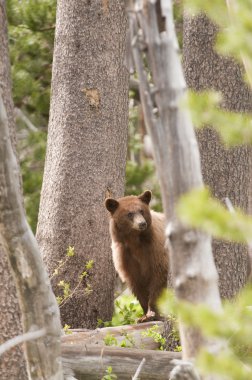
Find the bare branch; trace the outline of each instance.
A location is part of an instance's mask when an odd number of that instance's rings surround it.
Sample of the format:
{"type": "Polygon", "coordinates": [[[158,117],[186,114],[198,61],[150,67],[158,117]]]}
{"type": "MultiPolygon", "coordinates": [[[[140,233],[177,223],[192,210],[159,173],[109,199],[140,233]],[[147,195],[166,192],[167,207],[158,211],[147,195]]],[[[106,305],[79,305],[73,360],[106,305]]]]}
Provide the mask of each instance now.
{"type": "Polygon", "coordinates": [[[25,342],[37,339],[44,336],[46,333],[46,329],[44,328],[39,330],[29,332],[21,335],[19,335],[7,341],[0,345],[0,356],[10,349],[17,345],[18,345],[25,342]]]}
{"type": "Polygon", "coordinates": [[[38,128],[34,126],[34,125],[26,115],[25,115],[21,109],[17,108],[15,108],[14,111],[16,118],[18,118],[23,121],[30,131],[34,132],[38,132],[38,128]]]}
{"type": "MultiPolygon", "coordinates": [[[[139,33],[137,25],[137,19],[136,14],[132,12],[129,18],[131,34],[132,46],[132,50],[135,64],[139,79],[140,87],[140,93],[144,116],[145,123],[151,136],[153,144],[157,144],[159,139],[158,134],[161,131],[159,126],[160,122],[158,116],[155,116],[153,111],[154,107],[153,101],[152,101],[150,85],[147,78],[139,45],[139,33]]],[[[156,162],[160,162],[160,156],[158,150],[153,152],[156,156],[156,162]]],[[[138,16],[140,17],[140,12],[138,16]]]]}
{"type": "Polygon", "coordinates": [[[235,210],[232,204],[232,203],[228,197],[226,197],[225,200],[226,205],[228,210],[232,213],[235,213],[235,210]]]}
{"type": "Polygon", "coordinates": [[[133,377],[132,376],[132,380],[137,380],[139,375],[146,360],[147,359],[143,358],[139,365],[139,366],[136,371],[133,377]]]}

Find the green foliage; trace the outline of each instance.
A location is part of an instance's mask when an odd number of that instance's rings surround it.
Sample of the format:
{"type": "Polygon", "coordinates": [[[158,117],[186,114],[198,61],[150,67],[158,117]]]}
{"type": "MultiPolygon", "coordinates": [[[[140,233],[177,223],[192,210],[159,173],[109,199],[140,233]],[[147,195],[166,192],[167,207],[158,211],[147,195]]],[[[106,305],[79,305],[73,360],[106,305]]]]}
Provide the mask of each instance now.
{"type": "Polygon", "coordinates": [[[161,311],[166,315],[170,313],[179,314],[184,323],[190,326],[199,328],[204,336],[211,339],[216,339],[220,342],[223,342],[223,347],[218,353],[212,352],[201,351],[197,359],[197,365],[202,373],[215,374],[223,375],[225,379],[234,380],[250,379],[252,375],[252,331],[251,327],[252,323],[252,287],[249,286],[241,292],[234,302],[224,301],[222,312],[217,313],[212,311],[204,305],[193,305],[193,304],[176,300],[173,294],[169,291],[164,292],[159,303],[161,311]]]}
{"type": "Polygon", "coordinates": [[[141,140],[141,136],[138,130],[138,107],[131,106],[129,114],[129,127],[128,150],[128,158],[126,168],[126,184],[125,195],[136,195],[140,193],[145,190],[144,185],[149,178],[154,175],[154,168],[153,161],[141,157],[141,150],[143,146],[141,140]]]}
{"type": "Polygon", "coordinates": [[[15,105],[29,113],[34,122],[36,121],[38,125],[46,125],[48,117],[50,92],[51,70],[53,47],[56,12],[56,0],[43,0],[39,1],[35,0],[9,0],[7,3],[7,8],[9,24],[9,38],[10,54],[12,66],[13,94],[15,105]]]}
{"type": "MultiPolygon", "coordinates": [[[[143,146],[142,139],[140,131],[141,129],[139,121],[140,116],[139,113],[139,106],[135,106],[134,104],[130,104],[129,113],[129,127],[128,150],[128,158],[126,166],[126,174],[125,195],[137,195],[146,190],[147,188],[152,190],[153,197],[152,208],[158,211],[162,211],[160,190],[155,170],[155,166],[153,160],[144,157],[142,150],[143,146]]],[[[143,130],[141,134],[144,134],[143,130]]]]}
{"type": "Polygon", "coordinates": [[[123,336],[125,337],[120,341],[118,341],[116,337],[113,335],[109,333],[107,333],[103,340],[106,346],[114,346],[119,347],[130,348],[134,347],[135,344],[133,336],[131,336],[131,334],[126,333],[122,333],[122,337],[123,336]]]}
{"type": "Polygon", "coordinates": [[[153,201],[152,200],[151,208],[157,211],[162,211],[161,199],[161,195],[160,190],[155,172],[154,162],[146,159],[141,165],[135,162],[131,161],[127,161],[126,170],[126,176],[125,195],[138,195],[147,189],[151,189],[152,193],[152,197],[153,201]]]}
{"type": "Polygon", "coordinates": [[[72,331],[70,330],[71,326],[67,324],[65,324],[63,328],[65,334],[68,335],[72,334],[72,331]]]}
{"type": "Polygon", "coordinates": [[[193,312],[191,305],[184,304],[179,306],[181,314],[186,323],[199,327],[207,337],[222,339],[223,341],[228,342],[228,346],[221,351],[217,356],[204,351],[200,353],[198,360],[198,364],[202,371],[206,373],[210,372],[224,375],[231,380],[238,380],[247,379],[252,376],[252,332],[251,328],[252,320],[252,309],[251,305],[252,295],[252,288],[250,287],[242,291],[234,304],[227,302],[224,305],[224,309],[222,313],[216,314],[202,306],[194,307],[193,312]]]}
{"type": "Polygon", "coordinates": [[[217,48],[220,53],[228,54],[234,57],[240,61],[242,56],[252,61],[252,49],[250,41],[251,41],[252,35],[251,11],[252,1],[250,0],[244,0],[242,1],[235,1],[235,9],[231,6],[229,9],[229,16],[230,14],[229,22],[227,28],[223,29],[218,38],[217,43],[217,48]]]}
{"type": "Polygon", "coordinates": [[[85,267],[87,270],[87,271],[92,269],[94,265],[94,260],[90,260],[86,262],[85,267]]]}
{"type": "MultiPolygon", "coordinates": [[[[251,12],[252,0],[240,0],[230,1],[229,7],[226,2],[222,0],[215,0],[210,2],[197,0],[185,0],[185,7],[190,13],[195,14],[203,11],[217,24],[221,27],[217,40],[217,48],[218,52],[224,55],[230,55],[234,57],[243,64],[244,59],[249,62],[252,62],[252,47],[251,45],[252,33],[251,12]]],[[[252,69],[250,65],[248,69],[252,69]]]]}
{"type": "Polygon", "coordinates": [[[38,211],[44,164],[46,141],[46,132],[49,112],[50,90],[51,75],[56,9],[56,0],[9,0],[5,3],[7,5],[9,44],[13,89],[13,96],[15,107],[19,108],[32,123],[38,128],[37,132],[27,130],[25,123],[18,118],[17,120],[19,141],[18,146],[23,181],[25,205],[28,221],[31,226],[35,234],[36,228],[38,211]],[[20,139],[20,135],[25,136],[20,139]]]}
{"type": "Polygon", "coordinates": [[[105,327],[112,326],[119,326],[124,325],[135,324],[139,318],[143,316],[143,311],[137,299],[132,295],[122,295],[116,299],[114,305],[114,313],[111,321],[105,322],[98,318],[98,327],[105,326],[105,327]]]}
{"type": "MultiPolygon", "coordinates": [[[[27,131],[27,127],[23,121],[17,119],[19,132],[25,132],[25,138],[19,139],[18,148],[21,162],[24,190],[25,204],[28,220],[35,234],[36,228],[43,173],[49,111],[51,77],[56,11],[56,0],[8,0],[7,7],[9,26],[9,43],[12,68],[13,95],[15,107],[19,108],[39,131],[27,131]]],[[[153,175],[154,171],[153,162],[142,157],[142,148],[141,135],[139,129],[139,117],[138,106],[130,107],[129,129],[128,160],[126,174],[126,194],[136,194],[145,190],[146,182],[152,190],[155,200],[154,209],[161,210],[160,194],[156,179],[153,175]]]]}
{"type": "Polygon", "coordinates": [[[118,346],[118,342],[114,335],[113,335],[109,333],[107,333],[105,337],[104,336],[103,340],[106,346],[118,346]]]}
{"type": "MultiPolygon", "coordinates": [[[[246,73],[246,77],[251,87],[252,83],[252,47],[250,42],[252,38],[251,10],[252,2],[251,0],[225,2],[221,0],[215,0],[210,2],[197,0],[185,0],[185,6],[188,11],[194,14],[204,11],[219,27],[219,32],[217,38],[216,48],[219,53],[225,56],[230,55],[240,62],[242,67],[245,66],[246,73]]],[[[220,99],[217,94],[209,93],[191,94],[189,104],[193,114],[193,119],[196,125],[211,125],[219,132],[224,142],[229,145],[240,144],[252,144],[252,115],[225,111],[221,109],[220,99]]]]}
{"type": "Polygon", "coordinates": [[[59,281],[58,286],[62,288],[63,292],[63,296],[64,296],[63,298],[64,300],[70,296],[70,284],[64,281],[65,280],[60,280],[62,281],[59,281]]]}
{"type": "MultiPolygon", "coordinates": [[[[217,314],[201,305],[193,305],[185,303],[177,303],[169,296],[166,301],[166,312],[176,309],[186,324],[200,328],[204,336],[225,342],[226,346],[216,355],[209,352],[201,351],[197,361],[202,373],[221,376],[226,379],[233,380],[239,380],[252,378],[252,337],[251,333],[252,311],[251,305],[252,289],[248,288],[241,292],[234,302],[224,304],[223,312],[217,314]]],[[[216,44],[217,51],[225,56],[231,55],[246,67],[247,77],[251,86],[252,47],[249,42],[252,37],[251,8],[252,0],[238,1],[229,1],[229,10],[225,1],[217,0],[206,2],[195,0],[184,0],[188,12],[189,8],[194,14],[203,10],[220,28],[216,44]]],[[[244,214],[238,209],[231,213],[218,201],[211,197],[208,190],[195,190],[181,199],[178,208],[178,213],[182,221],[194,227],[199,228],[219,238],[241,242],[250,241],[252,236],[252,219],[244,214]]],[[[225,111],[221,109],[221,98],[218,94],[210,92],[209,93],[189,94],[189,106],[192,112],[194,125],[199,126],[211,125],[219,132],[224,142],[229,145],[240,144],[252,144],[252,115],[225,111]]]]}
{"type": "Polygon", "coordinates": [[[155,342],[160,344],[160,350],[165,350],[166,340],[158,331],[159,328],[158,325],[155,325],[143,332],[142,331],[142,335],[145,337],[148,337],[153,338],[153,339],[155,342]]]}
{"type": "Polygon", "coordinates": [[[124,295],[115,300],[115,305],[114,314],[111,323],[112,326],[135,324],[139,318],[143,315],[143,312],[141,307],[139,303],[135,298],[134,296],[126,296],[124,295]]]}
{"type": "MultiPolygon", "coordinates": [[[[58,286],[61,290],[61,295],[55,297],[60,307],[62,307],[74,294],[80,287],[82,285],[85,283],[84,294],[89,295],[93,290],[91,284],[87,281],[90,276],[94,265],[94,260],[90,260],[85,263],[85,270],[80,273],[78,282],[74,289],[70,289],[70,283],[62,279],[58,282],[58,286]]],[[[65,260],[59,260],[58,267],[54,270],[53,274],[50,279],[60,275],[61,271],[65,266],[68,261],[76,254],[73,246],[69,246],[67,250],[65,260]]]]}
{"type": "Polygon", "coordinates": [[[134,339],[132,335],[128,333],[125,333],[123,334],[125,338],[121,341],[120,346],[120,347],[131,348],[135,346],[135,342],[134,339]]]}
{"type": "Polygon", "coordinates": [[[252,115],[243,113],[229,112],[221,109],[220,105],[221,101],[221,96],[219,93],[211,91],[212,92],[190,92],[188,98],[188,105],[190,109],[193,122],[196,127],[213,126],[219,133],[224,143],[229,145],[248,144],[252,144],[252,115]]]}
{"type": "Polygon", "coordinates": [[[56,268],[55,269],[52,276],[51,276],[50,280],[54,277],[58,275],[59,275],[60,271],[64,268],[69,259],[75,255],[74,247],[69,246],[67,249],[66,253],[66,257],[65,260],[60,260],[58,263],[58,267],[56,268]]]}
{"type": "Polygon", "coordinates": [[[102,377],[102,379],[100,380],[115,380],[117,379],[117,375],[113,374],[113,368],[110,366],[108,366],[106,370],[106,375],[102,377]]]}
{"type": "Polygon", "coordinates": [[[151,175],[153,175],[154,171],[154,167],[153,163],[149,160],[148,160],[141,165],[140,165],[136,162],[131,161],[127,161],[126,172],[126,194],[124,195],[137,195],[143,191],[144,191],[143,186],[143,185],[151,175]]]}
{"type": "Polygon", "coordinates": [[[66,253],[67,257],[73,257],[75,254],[74,248],[75,247],[69,246],[66,253]]]}
{"type": "MultiPolygon", "coordinates": [[[[180,317],[185,324],[199,328],[205,337],[223,343],[223,348],[217,353],[201,351],[197,359],[197,364],[202,374],[220,375],[222,379],[237,380],[243,380],[252,378],[252,335],[251,331],[252,315],[251,301],[252,297],[252,291],[251,287],[242,291],[234,302],[225,302],[222,311],[217,314],[202,305],[194,305],[183,302],[177,302],[171,294],[163,298],[161,305],[161,309],[164,314],[171,313],[179,313],[180,317]]],[[[252,47],[249,42],[252,37],[251,8],[252,4],[251,0],[226,2],[221,0],[214,0],[210,2],[205,2],[197,0],[184,0],[185,8],[195,14],[203,11],[218,25],[220,30],[216,42],[217,51],[225,56],[231,55],[246,67],[249,81],[251,86],[252,47]],[[228,11],[227,4],[231,7],[228,11]]],[[[200,229],[219,238],[246,243],[252,239],[252,219],[237,209],[230,212],[218,201],[212,198],[208,190],[202,189],[193,191],[181,199],[177,209],[179,217],[184,223],[200,229]]],[[[202,92],[197,94],[191,92],[188,103],[193,117],[193,121],[196,126],[213,126],[219,133],[224,143],[228,145],[243,144],[252,144],[252,115],[229,112],[221,109],[222,100],[219,94],[211,92],[202,92]]]]}
{"type": "Polygon", "coordinates": [[[173,315],[168,315],[167,318],[165,327],[165,331],[164,333],[166,337],[166,342],[164,346],[164,347],[166,351],[180,352],[182,351],[182,347],[180,341],[180,337],[178,327],[178,322],[177,318],[173,315]]]}
{"type": "Polygon", "coordinates": [[[20,162],[23,184],[24,200],[27,216],[28,221],[34,233],[36,232],[37,218],[39,206],[40,196],[40,191],[42,182],[44,163],[44,159],[46,148],[46,136],[45,132],[41,131],[33,132],[34,131],[29,131],[26,138],[18,140],[18,149],[20,153],[20,162]]]}
{"type": "Polygon", "coordinates": [[[225,26],[229,25],[229,19],[227,11],[226,2],[222,0],[212,0],[211,2],[198,0],[184,0],[184,6],[187,11],[189,14],[194,16],[199,13],[202,12],[206,13],[208,16],[218,24],[225,26]]]}
{"type": "Polygon", "coordinates": [[[177,209],[181,220],[190,225],[198,228],[216,237],[228,240],[247,243],[246,242],[252,239],[252,217],[245,215],[238,209],[231,213],[217,200],[211,197],[209,191],[206,189],[196,189],[181,198],[177,209]]]}

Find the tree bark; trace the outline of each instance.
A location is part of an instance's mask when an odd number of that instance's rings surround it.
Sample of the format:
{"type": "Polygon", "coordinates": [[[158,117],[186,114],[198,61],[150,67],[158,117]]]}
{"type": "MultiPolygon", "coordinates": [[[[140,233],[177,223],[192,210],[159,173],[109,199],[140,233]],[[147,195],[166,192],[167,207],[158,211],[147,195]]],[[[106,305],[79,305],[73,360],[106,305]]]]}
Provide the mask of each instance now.
{"type": "Polygon", "coordinates": [[[98,347],[94,345],[84,344],[80,345],[64,343],[62,345],[62,356],[64,372],[66,378],[72,376],[77,380],[99,380],[105,375],[107,367],[112,366],[113,374],[117,375],[117,380],[125,380],[132,379],[142,359],[146,359],[139,376],[140,380],[167,380],[177,361],[181,358],[181,354],[176,352],[170,352],[141,349],[143,350],[115,347],[98,347]]]}
{"type": "MultiPolygon", "coordinates": [[[[223,108],[238,112],[252,111],[252,94],[248,87],[243,80],[243,71],[233,59],[219,56],[214,50],[217,28],[204,14],[193,18],[185,17],[184,24],[184,32],[183,55],[185,75],[188,86],[197,91],[209,89],[213,89],[221,92],[223,96],[223,108]]],[[[251,177],[250,169],[251,151],[249,147],[239,147],[227,149],[220,140],[214,129],[206,128],[197,133],[200,151],[203,177],[204,181],[210,188],[214,196],[223,201],[227,196],[235,206],[240,207],[243,211],[248,212],[249,192],[251,177]]],[[[213,240],[213,251],[219,276],[219,288],[222,297],[229,298],[233,297],[246,283],[249,267],[249,261],[246,245],[216,240],[213,240]]]]}
{"type": "Polygon", "coordinates": [[[55,294],[60,295],[58,281],[64,279],[74,289],[79,280],[79,276],[85,269],[86,260],[94,260],[94,266],[88,280],[84,279],[78,289],[61,309],[62,322],[74,328],[79,327],[94,328],[97,324],[97,319],[108,320],[112,317],[113,303],[114,276],[106,210],[103,203],[109,193],[116,197],[123,195],[127,144],[128,94],[128,71],[124,65],[127,22],[124,1],[112,2],[97,0],[74,1],[62,0],[57,3],[57,12],[55,46],[53,62],[52,91],[47,151],[37,231],[37,238],[50,274],[58,267],[59,260],[64,260],[68,246],[74,246],[75,254],[52,281],[55,294]],[[92,292],[86,292],[88,283],[92,292]]]}
{"type": "Polygon", "coordinates": [[[29,377],[31,379],[61,380],[62,376],[60,354],[60,323],[58,306],[50,286],[50,282],[44,270],[40,253],[38,249],[37,243],[25,218],[25,213],[20,192],[20,175],[16,157],[13,151],[11,144],[7,116],[1,94],[0,95],[0,133],[1,137],[0,144],[0,212],[4,222],[0,225],[1,242],[8,257],[15,279],[22,316],[23,328],[24,332],[43,331],[43,337],[33,341],[26,342],[25,347],[25,352],[27,361],[29,377]]]}
{"type": "MultiPolygon", "coordinates": [[[[134,61],[139,78],[140,86],[140,92],[146,124],[153,142],[154,156],[161,186],[162,197],[166,219],[168,223],[167,232],[167,242],[169,249],[171,266],[175,292],[178,299],[197,304],[204,304],[216,312],[221,311],[221,305],[217,282],[217,274],[212,255],[210,237],[200,232],[185,226],[181,222],[176,212],[176,205],[179,197],[194,188],[203,187],[198,146],[190,117],[186,110],[179,107],[186,88],[178,53],[172,13],[172,1],[161,1],[162,16],[166,19],[166,32],[159,33],[155,4],[154,0],[145,0],[143,9],[137,9],[137,15],[130,11],[130,21],[134,61]],[[155,109],[152,101],[150,91],[150,87],[141,52],[141,46],[145,46],[154,87],[155,103],[155,109]]],[[[184,359],[193,359],[202,345],[210,347],[212,343],[204,341],[198,329],[188,328],[181,322],[179,327],[184,359]]]]}
{"type": "MultiPolygon", "coordinates": [[[[7,254],[3,242],[3,238],[0,233],[0,286],[1,310],[0,329],[1,333],[0,344],[9,339],[17,335],[22,333],[19,304],[12,274],[9,266],[7,254]]],[[[0,92],[2,92],[3,100],[6,109],[11,140],[12,148],[16,153],[15,121],[14,118],[14,109],[11,92],[10,66],[8,44],[7,21],[5,0],[0,0],[0,92]]],[[[12,378],[25,380],[27,376],[26,366],[23,353],[21,347],[16,347],[2,356],[0,362],[0,378],[4,380],[12,378]]],[[[2,214],[0,214],[0,225],[4,222],[2,214]]]]}

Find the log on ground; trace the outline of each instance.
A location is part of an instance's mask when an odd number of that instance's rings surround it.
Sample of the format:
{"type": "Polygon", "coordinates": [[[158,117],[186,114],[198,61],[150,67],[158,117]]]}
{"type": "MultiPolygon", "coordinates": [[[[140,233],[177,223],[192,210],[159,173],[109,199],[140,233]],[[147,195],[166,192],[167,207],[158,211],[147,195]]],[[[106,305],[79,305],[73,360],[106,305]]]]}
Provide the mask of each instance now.
{"type": "Polygon", "coordinates": [[[139,348],[149,350],[155,350],[159,348],[160,346],[159,342],[155,342],[153,338],[149,336],[144,336],[143,333],[154,326],[158,326],[157,327],[156,333],[162,333],[164,329],[164,323],[160,321],[155,321],[132,325],[128,325],[112,327],[98,328],[94,330],[80,329],[70,330],[73,334],[62,336],[62,342],[71,345],[84,344],[94,345],[105,346],[106,338],[110,337],[114,339],[114,346],[122,346],[123,341],[126,342],[126,348],[139,348]]]}
{"type": "Polygon", "coordinates": [[[140,375],[141,380],[168,380],[170,371],[175,367],[174,359],[181,359],[181,353],[160,351],[135,349],[116,347],[104,347],[85,344],[74,344],[62,343],[62,352],[63,370],[66,377],[64,378],[82,380],[101,380],[106,373],[106,369],[111,365],[113,374],[116,374],[118,380],[128,380],[133,377],[139,365],[143,358],[146,360],[140,375]]]}

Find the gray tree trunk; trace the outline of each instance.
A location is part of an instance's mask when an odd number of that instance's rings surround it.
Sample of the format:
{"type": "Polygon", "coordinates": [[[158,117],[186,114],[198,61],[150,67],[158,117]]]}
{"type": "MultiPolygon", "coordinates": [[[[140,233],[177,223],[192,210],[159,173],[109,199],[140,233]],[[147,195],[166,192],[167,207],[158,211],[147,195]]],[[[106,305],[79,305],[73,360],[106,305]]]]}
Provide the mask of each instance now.
{"type": "Polygon", "coordinates": [[[73,327],[96,327],[98,317],[106,321],[111,318],[113,307],[114,275],[108,230],[108,221],[104,203],[105,197],[111,194],[116,197],[123,195],[127,144],[128,98],[128,71],[124,64],[127,22],[124,1],[111,2],[98,0],[91,1],[87,0],[59,0],[57,6],[57,15],[52,84],[52,91],[47,151],[37,231],[37,238],[50,274],[58,267],[59,260],[64,260],[68,246],[74,246],[75,254],[52,281],[55,293],[60,294],[58,282],[63,279],[70,284],[72,289],[79,283],[79,276],[85,269],[86,260],[94,260],[94,266],[88,278],[83,280],[77,290],[61,309],[62,322],[73,327]],[[92,293],[84,291],[90,283],[92,293]]]}
{"type": "Polygon", "coordinates": [[[7,254],[13,273],[15,279],[22,316],[23,329],[25,333],[36,332],[36,339],[25,343],[25,351],[28,367],[29,379],[58,380],[62,380],[61,362],[60,353],[60,322],[58,306],[52,291],[48,277],[44,269],[40,253],[38,249],[37,243],[26,220],[20,189],[20,175],[16,157],[12,149],[8,124],[8,120],[1,93],[0,95],[0,189],[0,210],[3,220],[0,227],[1,244],[7,254]]]}
{"type": "MultiPolygon", "coordinates": [[[[178,52],[172,13],[172,2],[167,0],[161,1],[161,8],[165,23],[166,31],[160,30],[154,0],[145,0],[141,9],[138,2],[132,0],[130,16],[131,37],[134,60],[140,83],[140,92],[146,125],[152,139],[154,156],[160,182],[165,214],[168,225],[166,230],[170,261],[176,298],[196,304],[204,304],[216,312],[221,311],[221,305],[217,281],[217,273],[211,251],[211,241],[210,237],[197,230],[185,226],[180,220],[176,211],[177,202],[182,195],[195,188],[199,188],[203,186],[198,146],[189,113],[184,109],[180,107],[181,100],[184,96],[186,87],[178,52]],[[155,107],[151,96],[149,78],[153,80],[155,107]],[[151,75],[146,72],[144,62],[146,55],[151,75]],[[145,46],[144,57],[141,50],[141,46],[145,46]]],[[[189,328],[180,321],[179,326],[184,359],[191,359],[195,357],[201,346],[210,347],[212,343],[203,339],[199,331],[194,328],[189,328]]]]}
{"type": "MultiPolygon", "coordinates": [[[[16,290],[12,274],[10,271],[6,250],[3,243],[3,238],[0,234],[0,288],[1,310],[0,329],[1,333],[0,344],[22,332],[20,317],[20,310],[18,302],[16,290]]],[[[5,0],[0,0],[0,90],[2,93],[3,100],[7,113],[9,129],[11,138],[12,149],[16,152],[15,124],[13,110],[14,110],[11,92],[10,65],[8,46],[7,21],[5,4],[5,0]]],[[[19,379],[23,380],[27,378],[26,366],[23,353],[21,347],[18,346],[3,355],[0,361],[0,377],[2,380],[11,379],[19,379]]],[[[2,212],[0,215],[0,224],[3,224],[2,212]]]]}
{"type": "MultiPolygon", "coordinates": [[[[214,43],[217,31],[216,27],[204,14],[193,18],[186,17],[184,23],[184,39],[183,50],[185,77],[189,88],[196,90],[214,89],[221,92],[223,96],[223,106],[227,109],[239,112],[252,111],[252,95],[242,77],[243,73],[238,64],[232,59],[219,56],[214,50],[214,43]]],[[[226,149],[213,129],[208,128],[197,133],[198,137],[204,182],[211,188],[213,194],[221,200],[228,197],[234,205],[248,212],[249,191],[251,176],[249,163],[251,152],[248,147],[241,147],[226,149]]],[[[247,279],[249,264],[246,245],[213,240],[213,251],[219,276],[219,285],[221,296],[227,298],[233,297],[245,283],[247,279]]]]}

